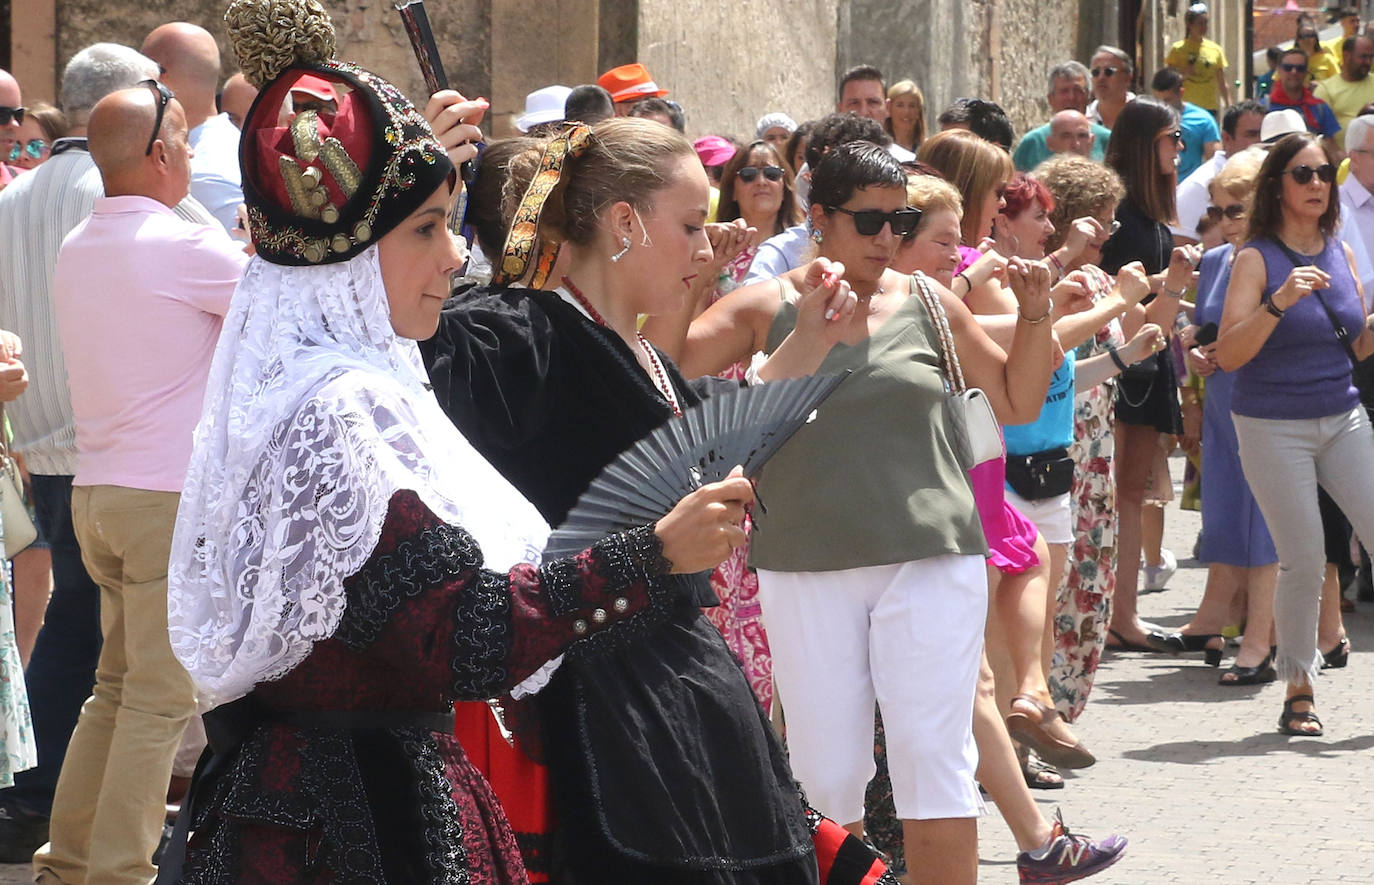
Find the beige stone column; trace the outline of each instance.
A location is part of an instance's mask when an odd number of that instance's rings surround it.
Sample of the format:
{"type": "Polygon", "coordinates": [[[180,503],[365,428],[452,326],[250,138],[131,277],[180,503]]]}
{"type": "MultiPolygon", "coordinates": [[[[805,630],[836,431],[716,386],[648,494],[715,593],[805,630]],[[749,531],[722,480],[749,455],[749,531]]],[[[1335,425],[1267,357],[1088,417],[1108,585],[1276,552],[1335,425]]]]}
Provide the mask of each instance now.
{"type": "Polygon", "coordinates": [[[594,82],[599,73],[597,69],[599,0],[504,0],[492,5],[491,18],[492,89],[491,130],[497,138],[517,134],[512,121],[523,111],[525,96],[536,89],[557,84],[573,87],[580,84],[594,82]]]}
{"type": "Polygon", "coordinates": [[[56,104],[58,85],[56,49],[56,0],[21,0],[11,4],[12,73],[20,83],[26,104],[41,99],[56,104]]]}

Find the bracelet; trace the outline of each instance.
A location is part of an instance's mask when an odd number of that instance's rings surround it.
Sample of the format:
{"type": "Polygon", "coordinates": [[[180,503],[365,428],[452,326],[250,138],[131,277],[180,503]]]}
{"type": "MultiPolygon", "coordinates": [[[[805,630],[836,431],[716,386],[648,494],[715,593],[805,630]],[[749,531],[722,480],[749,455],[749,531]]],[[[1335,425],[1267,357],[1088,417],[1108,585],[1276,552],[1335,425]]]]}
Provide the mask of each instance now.
{"type": "Polygon", "coordinates": [[[1111,359],[1121,372],[1127,371],[1127,366],[1120,357],[1118,352],[1115,346],[1109,342],[1105,344],[1108,353],[1111,359]]]}
{"type": "Polygon", "coordinates": [[[1051,252],[1046,256],[1046,260],[1055,268],[1057,275],[1056,282],[1063,279],[1065,275],[1065,270],[1064,266],[1058,258],[1056,253],[1051,252]]]}
{"type": "Polygon", "coordinates": [[[1172,290],[1165,284],[1161,286],[1161,294],[1172,298],[1181,299],[1187,289],[1172,290]]]}
{"type": "Polygon", "coordinates": [[[965,283],[967,287],[965,294],[966,297],[971,292],[973,285],[970,280],[962,270],[954,275],[956,279],[962,279],[965,283]]]}
{"type": "Polygon", "coordinates": [[[1046,321],[1050,316],[1053,311],[1053,304],[1051,303],[1047,308],[1045,312],[1041,317],[1033,319],[1026,317],[1018,308],[1018,315],[1019,319],[1031,325],[1037,325],[1046,321]]]}
{"type": "Polygon", "coordinates": [[[1285,313],[1285,309],[1279,308],[1271,295],[1262,299],[1262,303],[1267,312],[1276,318],[1281,319],[1285,313]]]}

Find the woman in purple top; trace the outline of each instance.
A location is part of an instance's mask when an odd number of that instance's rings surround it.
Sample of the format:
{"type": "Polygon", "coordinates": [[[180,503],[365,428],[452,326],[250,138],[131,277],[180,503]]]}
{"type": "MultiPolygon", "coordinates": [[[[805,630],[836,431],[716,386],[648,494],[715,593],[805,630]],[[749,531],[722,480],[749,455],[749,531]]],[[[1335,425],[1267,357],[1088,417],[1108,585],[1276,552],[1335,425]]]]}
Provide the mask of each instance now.
{"type": "Polygon", "coordinates": [[[1374,333],[1368,326],[1352,253],[1333,235],[1340,209],[1335,188],[1335,167],[1320,141],[1307,132],[1286,136],[1274,146],[1261,168],[1249,226],[1249,242],[1235,260],[1225,302],[1215,358],[1220,369],[1236,373],[1232,405],[1243,470],[1271,532],[1281,565],[1275,599],[1276,671],[1289,684],[1279,727],[1285,734],[1319,736],[1323,727],[1315,712],[1312,681],[1323,661],[1317,647],[1318,606],[1325,561],[1322,530],[1316,495],[1318,482],[1325,487],[1362,537],[1374,537],[1374,476],[1366,467],[1374,458],[1374,435],[1351,379],[1352,362],[1374,353],[1374,333]]]}

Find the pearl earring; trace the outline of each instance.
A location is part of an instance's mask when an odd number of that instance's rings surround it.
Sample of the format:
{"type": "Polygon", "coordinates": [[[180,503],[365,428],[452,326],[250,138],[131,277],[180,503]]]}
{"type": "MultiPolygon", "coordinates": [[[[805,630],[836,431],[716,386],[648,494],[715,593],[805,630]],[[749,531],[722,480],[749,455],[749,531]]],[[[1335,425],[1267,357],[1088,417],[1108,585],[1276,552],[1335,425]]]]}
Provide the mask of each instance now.
{"type": "Polygon", "coordinates": [[[611,256],[610,260],[614,263],[617,263],[627,254],[631,247],[631,240],[627,237],[621,237],[621,243],[622,247],[621,251],[611,256]]]}

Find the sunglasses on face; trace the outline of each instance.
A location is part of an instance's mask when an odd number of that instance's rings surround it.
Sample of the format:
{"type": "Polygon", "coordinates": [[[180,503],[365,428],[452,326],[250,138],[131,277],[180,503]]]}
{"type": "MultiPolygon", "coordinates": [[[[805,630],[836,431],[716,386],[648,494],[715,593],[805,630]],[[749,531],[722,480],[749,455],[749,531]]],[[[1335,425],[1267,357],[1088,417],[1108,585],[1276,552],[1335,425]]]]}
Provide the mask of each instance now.
{"type": "Polygon", "coordinates": [[[1115,75],[1120,69],[1112,66],[1107,67],[1093,68],[1089,72],[1094,79],[1102,76],[1111,77],[1115,75]]]}
{"type": "Polygon", "coordinates": [[[1303,63],[1298,64],[1290,63],[1284,63],[1279,67],[1286,72],[1301,72],[1305,73],[1308,69],[1307,64],[1303,63]]]}
{"type": "Polygon", "coordinates": [[[154,126],[145,150],[145,156],[150,155],[153,146],[158,137],[168,103],[174,98],[174,94],[161,82],[153,79],[140,81],[139,86],[150,86],[157,95],[157,108],[154,126]]]}
{"type": "Polygon", "coordinates": [[[905,237],[915,231],[922,216],[921,210],[909,207],[891,212],[884,212],[875,209],[854,211],[842,207],[826,206],[827,210],[849,215],[853,220],[857,233],[862,236],[877,236],[885,225],[889,225],[894,235],[905,237]]]}
{"type": "Polygon", "coordinates": [[[757,179],[761,173],[768,182],[776,182],[782,179],[784,171],[781,167],[774,165],[760,166],[746,166],[739,169],[736,174],[743,183],[751,183],[757,179]]]}
{"type": "Polygon", "coordinates": [[[1160,138],[1167,138],[1171,139],[1182,148],[1184,144],[1183,137],[1183,132],[1177,129],[1170,132],[1161,134],[1160,138]]]}
{"type": "Polygon", "coordinates": [[[1291,175],[1294,181],[1300,185],[1305,185],[1310,183],[1315,175],[1323,183],[1332,183],[1336,176],[1336,167],[1329,163],[1325,163],[1315,168],[1305,163],[1284,171],[1279,175],[1291,175]]]}
{"type": "Polygon", "coordinates": [[[1246,214],[1246,210],[1244,204],[1236,203],[1223,208],[1215,205],[1209,205],[1206,210],[1206,214],[1209,219],[1214,222],[1218,222],[1224,217],[1233,221],[1241,220],[1246,214]]]}
{"type": "Polygon", "coordinates": [[[18,107],[0,106],[0,125],[8,125],[12,122],[16,124],[22,124],[26,110],[23,106],[18,107]]]}
{"type": "Polygon", "coordinates": [[[48,153],[50,145],[43,139],[32,139],[25,143],[16,142],[11,149],[9,157],[10,162],[16,162],[22,155],[26,155],[35,160],[40,159],[48,153]]]}

